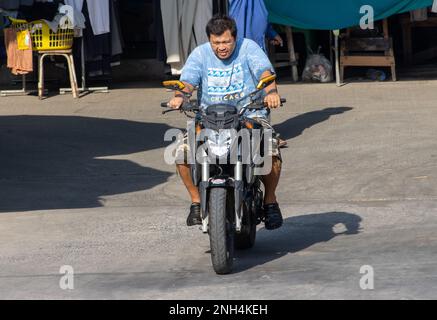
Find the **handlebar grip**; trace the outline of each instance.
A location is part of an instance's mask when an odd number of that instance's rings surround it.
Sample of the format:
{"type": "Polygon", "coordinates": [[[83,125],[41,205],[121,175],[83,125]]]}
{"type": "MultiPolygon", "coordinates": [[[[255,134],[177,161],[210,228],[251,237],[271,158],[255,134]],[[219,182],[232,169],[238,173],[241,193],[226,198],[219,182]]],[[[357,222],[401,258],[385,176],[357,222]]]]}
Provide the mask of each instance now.
{"type": "Polygon", "coordinates": [[[163,102],[161,103],[161,107],[169,109],[162,112],[163,115],[168,113],[171,112],[177,111],[184,112],[182,111],[189,112],[198,112],[199,110],[197,103],[196,103],[192,101],[190,102],[184,102],[181,107],[177,109],[173,109],[169,107],[167,102],[163,102]]]}
{"type": "Polygon", "coordinates": [[[280,99],[281,103],[281,104],[285,103],[288,101],[284,98],[282,98],[280,99]]]}

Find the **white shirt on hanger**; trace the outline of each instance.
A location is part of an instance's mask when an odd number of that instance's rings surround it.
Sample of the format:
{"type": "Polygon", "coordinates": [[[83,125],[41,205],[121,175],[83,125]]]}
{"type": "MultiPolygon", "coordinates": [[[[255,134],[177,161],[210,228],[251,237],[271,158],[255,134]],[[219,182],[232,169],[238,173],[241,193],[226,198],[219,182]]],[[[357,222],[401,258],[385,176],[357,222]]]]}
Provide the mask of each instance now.
{"type": "Polygon", "coordinates": [[[109,0],[87,0],[87,4],[90,18],[90,22],[94,33],[94,35],[98,35],[108,33],[110,32],[110,17],[109,4],[109,0]]]}
{"type": "Polygon", "coordinates": [[[73,6],[72,7],[80,12],[82,12],[83,6],[83,1],[85,0],[64,0],[64,3],[67,5],[73,6]]]}
{"type": "MultiPolygon", "coordinates": [[[[110,21],[109,0],[87,0],[87,5],[90,19],[90,23],[93,30],[94,35],[98,35],[108,33],[110,32],[110,21]]],[[[83,6],[83,0],[65,0],[65,4],[73,6],[76,9],[82,12],[83,6]]]]}

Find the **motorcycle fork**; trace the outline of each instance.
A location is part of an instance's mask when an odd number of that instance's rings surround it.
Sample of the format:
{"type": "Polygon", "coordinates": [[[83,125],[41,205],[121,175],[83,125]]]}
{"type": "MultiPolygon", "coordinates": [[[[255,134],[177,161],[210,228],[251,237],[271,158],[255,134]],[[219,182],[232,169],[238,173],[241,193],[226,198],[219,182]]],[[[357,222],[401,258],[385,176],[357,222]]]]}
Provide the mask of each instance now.
{"type": "Polygon", "coordinates": [[[238,234],[242,229],[242,208],[244,193],[243,167],[243,164],[241,154],[241,144],[238,148],[238,156],[237,161],[235,165],[234,176],[234,198],[235,220],[235,230],[238,234]]]}
{"type": "Polygon", "coordinates": [[[200,191],[201,203],[202,227],[203,234],[204,233],[208,233],[208,229],[209,221],[207,213],[207,193],[209,185],[210,173],[210,166],[208,162],[206,157],[204,157],[204,158],[201,165],[201,181],[199,187],[200,191]]]}

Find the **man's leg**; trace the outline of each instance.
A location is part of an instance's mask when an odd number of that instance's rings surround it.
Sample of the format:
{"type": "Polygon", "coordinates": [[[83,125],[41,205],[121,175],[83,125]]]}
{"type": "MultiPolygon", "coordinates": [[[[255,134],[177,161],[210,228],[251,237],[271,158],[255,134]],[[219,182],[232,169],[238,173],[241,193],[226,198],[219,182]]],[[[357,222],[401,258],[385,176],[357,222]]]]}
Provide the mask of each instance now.
{"type": "Polygon", "coordinates": [[[262,178],[265,188],[264,208],[265,220],[265,226],[267,230],[273,230],[281,227],[283,223],[283,219],[281,211],[277,202],[276,196],[275,192],[278,184],[281,172],[281,159],[276,156],[272,156],[272,169],[270,173],[262,178]]]}
{"type": "Polygon", "coordinates": [[[198,189],[194,184],[192,180],[191,174],[191,170],[190,165],[186,164],[177,164],[177,169],[182,180],[190,195],[192,202],[190,208],[190,212],[187,218],[186,222],[188,226],[200,225],[202,223],[200,209],[201,211],[200,202],[200,197],[198,189]]]}
{"type": "Polygon", "coordinates": [[[268,230],[273,230],[282,226],[283,222],[283,217],[276,198],[276,190],[281,174],[282,162],[278,139],[274,131],[267,118],[259,118],[258,121],[262,124],[264,128],[272,130],[271,150],[272,162],[272,167],[270,173],[262,178],[265,189],[264,205],[265,223],[265,228],[268,230]]]}
{"type": "Polygon", "coordinates": [[[180,176],[191,197],[192,203],[200,203],[200,195],[198,189],[194,184],[192,180],[191,173],[191,169],[190,165],[186,164],[177,164],[177,168],[180,176]]]}
{"type": "Polygon", "coordinates": [[[272,169],[269,175],[264,176],[262,180],[264,184],[265,188],[265,194],[264,203],[267,204],[272,204],[277,203],[276,194],[275,194],[278,183],[280,178],[282,165],[281,161],[278,157],[274,156],[272,158],[272,169]]]}
{"type": "Polygon", "coordinates": [[[257,117],[253,119],[258,122],[267,130],[271,130],[271,144],[272,168],[270,173],[262,177],[262,181],[265,187],[265,191],[264,204],[272,204],[277,203],[276,195],[275,192],[280,179],[282,164],[281,154],[280,152],[278,135],[270,123],[268,116],[264,117],[257,117]]]}

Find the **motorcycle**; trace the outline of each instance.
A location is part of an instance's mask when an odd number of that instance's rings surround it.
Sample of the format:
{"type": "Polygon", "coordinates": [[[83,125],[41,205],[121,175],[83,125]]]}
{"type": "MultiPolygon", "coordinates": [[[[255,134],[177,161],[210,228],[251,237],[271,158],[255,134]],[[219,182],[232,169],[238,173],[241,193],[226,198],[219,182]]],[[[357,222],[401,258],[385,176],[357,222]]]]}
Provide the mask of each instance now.
{"type": "MultiPolygon", "coordinates": [[[[203,109],[199,108],[196,101],[191,101],[191,95],[182,91],[186,87],[181,81],[166,81],[162,83],[166,89],[184,93],[185,102],[180,109],[171,109],[165,101],[161,106],[168,109],[163,114],[175,111],[181,111],[191,118],[195,119],[195,152],[196,162],[191,164],[191,173],[194,184],[198,187],[201,198],[201,204],[202,232],[209,235],[213,270],[218,274],[227,274],[232,272],[234,255],[234,249],[243,250],[251,248],[255,245],[257,225],[264,221],[262,184],[261,177],[256,171],[264,165],[262,154],[265,148],[266,137],[266,131],[261,124],[245,115],[246,110],[255,111],[265,109],[264,103],[260,95],[261,91],[275,81],[277,76],[273,75],[260,80],[255,91],[249,95],[250,102],[245,104],[240,110],[235,106],[227,104],[219,104],[211,105],[203,109]],[[187,115],[194,112],[194,117],[187,115]],[[244,130],[245,135],[239,134],[244,130]],[[243,141],[251,141],[244,144],[243,141]]],[[[281,100],[281,105],[286,102],[285,98],[281,100]]],[[[236,103],[238,105],[245,99],[241,99],[236,103]]]]}

